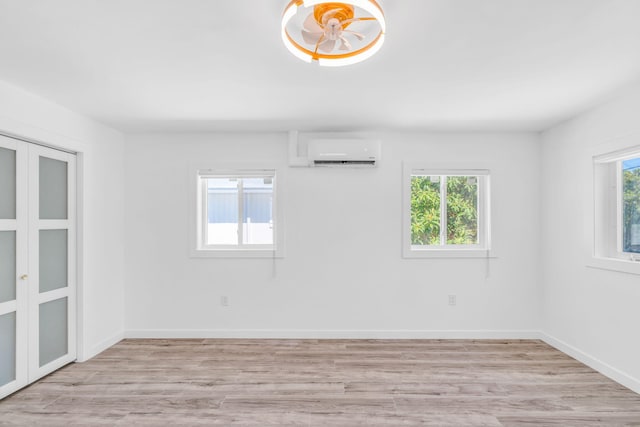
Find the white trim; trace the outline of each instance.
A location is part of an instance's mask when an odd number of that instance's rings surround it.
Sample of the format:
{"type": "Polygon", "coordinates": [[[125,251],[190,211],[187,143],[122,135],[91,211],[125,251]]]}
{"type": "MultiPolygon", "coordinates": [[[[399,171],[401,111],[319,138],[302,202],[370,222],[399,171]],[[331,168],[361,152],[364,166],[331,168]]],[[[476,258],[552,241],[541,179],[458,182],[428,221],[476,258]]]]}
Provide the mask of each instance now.
{"type": "Polygon", "coordinates": [[[85,362],[93,358],[104,351],[113,346],[124,339],[124,332],[122,331],[102,341],[94,346],[87,352],[83,353],[82,357],[78,356],[76,362],[80,363],[85,362]]]}
{"type": "Polygon", "coordinates": [[[628,388],[637,393],[640,393],[640,379],[635,378],[628,374],[604,362],[561,340],[543,332],[540,332],[540,337],[544,342],[570,356],[620,384],[628,388]]]}
{"type": "Polygon", "coordinates": [[[296,130],[290,130],[288,133],[289,162],[289,167],[308,167],[308,160],[307,156],[299,156],[299,132],[296,130]]]}
{"type": "Polygon", "coordinates": [[[17,300],[12,300],[8,301],[2,302],[0,304],[0,316],[7,314],[9,314],[17,311],[18,303],[17,305],[17,300]]]}
{"type": "Polygon", "coordinates": [[[39,366],[35,369],[30,368],[29,375],[29,383],[32,383],[45,376],[49,374],[74,361],[76,356],[68,353],[52,361],[43,366],[39,366]]]}
{"type": "Polygon", "coordinates": [[[84,271],[84,168],[84,154],[80,152],[76,155],[76,186],[75,190],[76,202],[75,212],[76,216],[76,259],[76,290],[75,294],[76,300],[76,358],[84,357],[87,352],[86,343],[88,340],[86,336],[86,330],[84,321],[85,315],[84,307],[86,306],[85,300],[84,271]]]}
{"type": "MultiPolygon", "coordinates": [[[[243,216],[244,212],[244,178],[239,178],[237,184],[238,206],[237,219],[237,243],[238,249],[244,249],[244,220],[243,216]]],[[[272,229],[272,243],[268,249],[272,249],[275,245],[276,235],[272,229]]],[[[206,250],[207,240],[202,243],[203,245],[202,249],[206,250]]],[[[275,196],[275,189],[272,185],[272,195],[275,196]]],[[[208,188],[207,191],[207,203],[206,205],[208,209],[208,188]]],[[[209,221],[204,221],[205,216],[201,220],[203,224],[209,221]]],[[[272,176],[272,182],[275,181],[275,176],[272,176]]],[[[275,215],[272,208],[272,219],[275,215]]],[[[275,170],[272,174],[275,175],[275,170]]],[[[202,184],[204,187],[204,182],[202,184]]],[[[207,234],[207,239],[209,238],[207,234]]]]}
{"type": "Polygon", "coordinates": [[[69,287],[65,286],[53,290],[37,294],[37,304],[39,305],[56,300],[69,297],[69,287]]]}
{"type": "Polygon", "coordinates": [[[13,231],[17,230],[18,226],[18,221],[15,219],[0,219],[0,230],[3,231],[13,231]]]}
{"type": "Polygon", "coordinates": [[[586,267],[596,269],[611,271],[629,274],[640,275],[640,262],[623,259],[615,258],[591,257],[586,260],[586,267]]]}
{"type": "Polygon", "coordinates": [[[269,258],[284,259],[284,252],[276,250],[274,254],[274,249],[266,249],[262,250],[254,249],[242,249],[230,250],[216,249],[200,250],[192,249],[190,252],[190,258],[236,258],[241,259],[248,258],[246,259],[257,258],[269,258]]]}
{"type": "Polygon", "coordinates": [[[124,338],[163,338],[167,339],[190,338],[216,338],[259,339],[263,338],[296,339],[540,339],[540,332],[535,330],[403,330],[325,330],[303,329],[136,329],[125,331],[124,338]]]}
{"type": "Polygon", "coordinates": [[[594,155],[593,158],[594,163],[611,163],[626,160],[640,156],[640,145],[636,145],[625,148],[619,149],[609,152],[601,154],[594,155]]]}
{"type": "Polygon", "coordinates": [[[409,170],[409,174],[423,176],[415,172],[424,172],[424,176],[436,176],[440,175],[455,176],[490,176],[490,171],[486,168],[455,168],[457,167],[443,168],[439,167],[435,168],[430,167],[424,163],[404,162],[403,165],[409,170]]]}
{"type": "MultiPolygon", "coordinates": [[[[59,220],[37,219],[37,224],[38,230],[54,230],[69,229],[73,228],[73,220],[59,220]]],[[[71,217],[71,213],[69,216],[71,217]]],[[[75,208],[74,211],[75,213],[75,208]]]]}
{"type": "Polygon", "coordinates": [[[0,402],[1,404],[1,400],[18,390],[27,385],[23,382],[16,379],[16,380],[12,381],[1,386],[0,387],[0,402]]]}
{"type": "Polygon", "coordinates": [[[624,191],[623,186],[624,179],[623,178],[622,164],[619,160],[611,164],[611,165],[615,167],[615,215],[614,213],[615,221],[615,252],[617,256],[621,256],[623,253],[623,226],[624,218],[623,206],[624,204],[623,199],[624,199],[623,195],[624,191]]]}
{"type": "MultiPolygon", "coordinates": [[[[448,222],[447,207],[448,193],[447,189],[448,175],[444,174],[439,174],[440,194],[439,193],[440,204],[440,237],[439,235],[440,242],[440,246],[428,246],[423,249],[446,250],[448,222]]],[[[409,250],[411,254],[420,249],[414,248],[417,245],[410,245],[409,250]]],[[[413,177],[413,173],[410,173],[409,180],[413,177]]],[[[449,250],[456,250],[456,248],[452,246],[449,250]]],[[[404,209],[407,209],[407,205],[405,205],[404,209]]]]}
{"type": "MultiPolygon", "coordinates": [[[[30,138],[26,138],[13,133],[4,131],[5,130],[0,130],[0,137],[4,136],[5,137],[13,139],[19,141],[39,146],[53,149],[67,153],[74,154],[78,153],[74,150],[71,150],[54,145],[49,144],[37,139],[30,138]]],[[[45,139],[49,139],[49,136],[46,136],[45,139]]],[[[1,119],[6,119],[5,117],[1,119]]],[[[63,142],[66,143],[67,141],[63,142]]]]}
{"type": "Polygon", "coordinates": [[[420,259],[431,258],[452,259],[497,259],[498,257],[492,254],[491,250],[485,249],[455,249],[451,248],[445,249],[440,248],[436,249],[424,249],[426,248],[414,249],[412,245],[412,249],[403,254],[403,258],[410,259],[420,259]]]}

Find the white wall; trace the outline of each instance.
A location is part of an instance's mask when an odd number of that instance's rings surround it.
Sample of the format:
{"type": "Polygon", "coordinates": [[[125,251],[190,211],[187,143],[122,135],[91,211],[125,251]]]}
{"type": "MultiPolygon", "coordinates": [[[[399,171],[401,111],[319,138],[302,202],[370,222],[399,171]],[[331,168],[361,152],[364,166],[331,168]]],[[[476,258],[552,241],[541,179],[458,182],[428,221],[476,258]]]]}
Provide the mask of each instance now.
{"type": "Polygon", "coordinates": [[[379,134],[383,144],[382,167],[370,170],[287,168],[287,134],[198,134],[129,135],[126,144],[126,328],[128,336],[152,336],[411,337],[527,337],[539,329],[538,248],[539,229],[538,210],[539,145],[536,134],[379,134]],[[286,257],[282,259],[193,259],[188,257],[189,187],[187,181],[189,166],[192,162],[217,164],[227,162],[263,162],[284,167],[283,192],[286,221],[286,257]],[[403,160],[490,165],[492,176],[494,242],[498,258],[490,261],[488,280],[486,259],[429,260],[401,258],[401,165],[403,160]],[[447,306],[447,294],[457,294],[458,306],[447,306]],[[229,296],[229,307],[220,307],[221,295],[229,296]]]}
{"type": "Polygon", "coordinates": [[[13,86],[0,81],[0,131],[80,152],[83,161],[81,197],[84,201],[82,246],[83,358],[87,359],[121,338],[125,329],[130,336],[492,337],[525,337],[542,328],[546,340],[636,390],[640,390],[640,345],[636,326],[640,324],[640,276],[588,268],[584,254],[589,242],[592,174],[587,152],[618,138],[640,137],[640,85],[599,108],[541,134],[541,148],[536,134],[417,134],[403,133],[372,135],[383,140],[382,167],[370,170],[304,169],[287,168],[287,139],[285,134],[230,134],[130,135],[125,147],[122,134],[13,86]],[[194,259],[188,257],[189,190],[187,180],[189,163],[218,163],[247,161],[280,165],[285,173],[286,257],[278,260],[194,259]],[[492,173],[494,258],[487,267],[486,260],[426,260],[401,258],[401,161],[489,163],[492,173]],[[448,294],[457,294],[458,306],[447,306],[448,294]],[[229,307],[219,306],[221,295],[229,296],[229,307]]]}
{"type": "Polygon", "coordinates": [[[584,254],[590,250],[590,235],[593,231],[592,214],[593,209],[591,191],[593,183],[590,153],[599,146],[608,146],[614,141],[624,139],[640,146],[640,86],[635,86],[618,98],[601,107],[543,133],[542,138],[542,227],[544,239],[541,244],[543,268],[542,292],[544,312],[544,330],[555,345],[635,390],[640,392],[640,341],[638,328],[640,324],[640,276],[586,267],[588,259],[584,254]]]}
{"type": "Polygon", "coordinates": [[[84,202],[79,246],[82,250],[79,254],[82,265],[79,277],[81,287],[80,300],[83,310],[79,313],[85,327],[80,331],[82,346],[79,350],[79,359],[83,360],[91,357],[122,337],[124,312],[123,291],[124,280],[123,271],[123,238],[124,222],[123,183],[123,137],[120,133],[61,107],[51,102],[0,81],[0,132],[33,140],[81,153],[82,165],[79,174],[83,185],[78,195],[84,202]]]}

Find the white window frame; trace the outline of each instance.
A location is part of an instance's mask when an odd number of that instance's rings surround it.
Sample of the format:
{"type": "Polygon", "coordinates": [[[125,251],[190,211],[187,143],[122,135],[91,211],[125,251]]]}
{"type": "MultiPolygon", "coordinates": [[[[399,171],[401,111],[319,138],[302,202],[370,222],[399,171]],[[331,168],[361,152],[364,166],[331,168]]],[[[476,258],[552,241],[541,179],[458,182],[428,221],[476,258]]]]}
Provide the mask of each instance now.
{"type": "MultiPolygon", "coordinates": [[[[194,257],[215,258],[284,258],[284,228],[283,224],[284,218],[279,189],[282,182],[282,172],[277,168],[251,167],[228,168],[210,167],[208,168],[191,168],[189,181],[192,187],[191,207],[192,207],[191,221],[190,255],[194,257]],[[207,244],[207,202],[208,193],[206,184],[206,178],[250,178],[252,177],[271,177],[273,181],[273,197],[272,212],[273,244],[241,244],[241,234],[237,245],[215,245],[207,244]]],[[[243,210],[242,197],[242,188],[239,188],[239,213],[243,210]]],[[[238,231],[242,234],[242,228],[238,231]]]]}
{"type": "MultiPolygon", "coordinates": [[[[427,165],[412,163],[405,163],[403,167],[403,205],[402,209],[403,221],[403,242],[402,253],[404,258],[485,258],[490,256],[490,171],[486,169],[472,169],[434,168],[427,165]],[[478,244],[470,245],[456,245],[452,244],[436,245],[412,245],[411,240],[411,178],[416,175],[433,176],[474,176],[478,178],[478,244]]],[[[442,190],[445,184],[441,178],[441,218],[445,219],[444,228],[441,223],[441,235],[446,232],[446,189],[442,190]]]]}
{"type": "Polygon", "coordinates": [[[592,157],[594,185],[593,190],[593,244],[588,265],[593,267],[636,274],[640,274],[640,254],[626,252],[622,251],[623,243],[623,224],[622,161],[640,157],[640,146],[634,146],[603,153],[597,154],[592,157]]]}

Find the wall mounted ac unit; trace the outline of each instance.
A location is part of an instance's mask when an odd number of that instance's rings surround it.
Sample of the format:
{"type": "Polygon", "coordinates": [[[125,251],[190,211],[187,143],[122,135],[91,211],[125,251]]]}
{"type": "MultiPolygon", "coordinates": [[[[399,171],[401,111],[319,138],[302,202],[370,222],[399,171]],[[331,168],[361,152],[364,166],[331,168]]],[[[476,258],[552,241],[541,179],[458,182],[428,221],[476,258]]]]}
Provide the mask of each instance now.
{"type": "Polygon", "coordinates": [[[339,139],[317,139],[309,141],[308,149],[308,158],[309,166],[316,167],[376,167],[380,159],[381,144],[379,140],[339,139]]]}

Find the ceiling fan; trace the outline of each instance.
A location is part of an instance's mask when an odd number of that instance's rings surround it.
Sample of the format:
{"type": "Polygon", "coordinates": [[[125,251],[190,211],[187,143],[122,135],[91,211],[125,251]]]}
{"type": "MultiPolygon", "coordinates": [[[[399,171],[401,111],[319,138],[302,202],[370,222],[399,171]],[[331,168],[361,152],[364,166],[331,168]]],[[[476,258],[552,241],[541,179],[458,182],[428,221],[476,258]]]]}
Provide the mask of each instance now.
{"type": "Polygon", "coordinates": [[[282,26],[282,37],[286,47],[296,56],[308,62],[316,61],[321,65],[328,65],[335,66],[351,64],[362,61],[372,55],[379,50],[384,40],[385,24],[384,15],[380,6],[375,0],[347,0],[343,2],[328,2],[320,0],[291,0],[283,15],[282,26]]]}
{"type": "MultiPolygon", "coordinates": [[[[346,29],[353,21],[374,20],[372,17],[354,18],[354,8],[350,5],[344,4],[337,8],[332,8],[326,11],[322,8],[318,8],[308,15],[303,24],[302,35],[305,42],[315,46],[314,52],[319,50],[326,53],[332,52],[335,48],[338,41],[340,42],[338,49],[345,51],[351,50],[352,46],[346,36],[351,35],[361,41],[366,38],[363,34],[346,29]]],[[[328,3],[324,5],[331,7],[337,5],[328,3]]]]}

